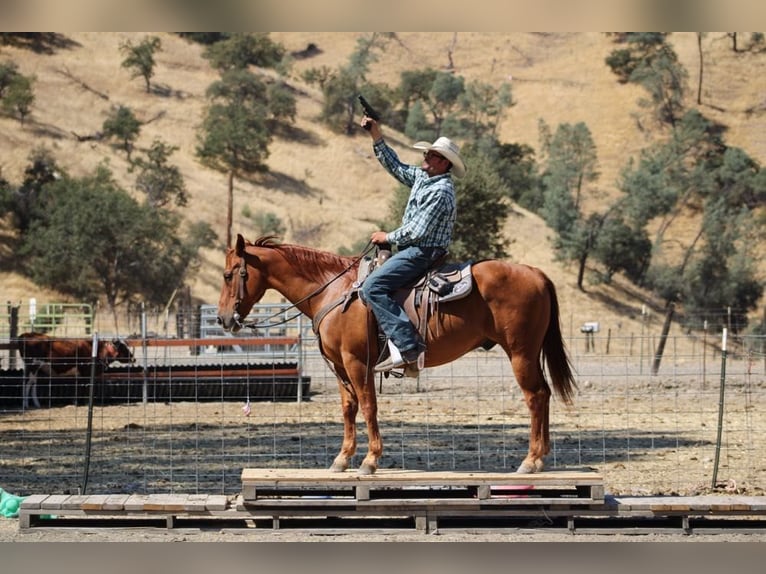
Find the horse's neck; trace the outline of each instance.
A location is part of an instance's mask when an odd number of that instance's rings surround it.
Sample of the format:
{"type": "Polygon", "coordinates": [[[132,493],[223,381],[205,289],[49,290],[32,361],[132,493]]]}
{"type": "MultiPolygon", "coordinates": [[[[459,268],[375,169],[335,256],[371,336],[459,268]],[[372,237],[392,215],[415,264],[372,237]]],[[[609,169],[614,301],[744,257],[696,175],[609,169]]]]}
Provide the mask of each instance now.
{"type": "Polygon", "coordinates": [[[339,297],[343,286],[343,281],[338,281],[328,284],[329,279],[310,279],[305,277],[292,268],[283,273],[272,274],[270,278],[270,287],[278,292],[305,315],[311,318],[331,301],[339,297]]]}

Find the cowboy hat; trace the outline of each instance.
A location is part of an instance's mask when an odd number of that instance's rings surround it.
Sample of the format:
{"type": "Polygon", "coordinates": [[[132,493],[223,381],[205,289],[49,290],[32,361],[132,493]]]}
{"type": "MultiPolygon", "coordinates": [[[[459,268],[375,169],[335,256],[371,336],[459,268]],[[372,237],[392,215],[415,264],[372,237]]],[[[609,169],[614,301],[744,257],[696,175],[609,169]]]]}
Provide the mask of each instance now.
{"type": "Polygon", "coordinates": [[[432,150],[440,154],[449,160],[452,165],[452,173],[459,178],[464,176],[466,172],[466,168],[464,163],[459,154],[459,147],[448,138],[441,136],[432,144],[426,141],[419,141],[414,144],[412,148],[423,150],[432,150]]]}

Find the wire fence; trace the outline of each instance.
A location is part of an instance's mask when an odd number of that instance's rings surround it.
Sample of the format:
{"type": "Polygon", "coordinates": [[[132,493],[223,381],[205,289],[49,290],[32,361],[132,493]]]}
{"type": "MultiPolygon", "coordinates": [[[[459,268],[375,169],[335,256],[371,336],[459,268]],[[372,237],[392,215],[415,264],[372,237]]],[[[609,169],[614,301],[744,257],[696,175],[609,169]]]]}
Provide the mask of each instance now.
{"type": "MultiPolygon", "coordinates": [[[[0,487],[17,495],[45,493],[153,493],[168,492],[237,494],[241,489],[242,468],[328,468],[339,450],[343,433],[337,382],[319,353],[306,318],[289,326],[281,333],[296,334],[299,346],[234,346],[180,344],[174,346],[148,345],[148,340],[130,339],[141,376],[157,373],[146,394],[120,390],[107,401],[101,394],[89,412],[89,380],[82,378],[63,386],[60,380],[39,376],[42,409],[21,408],[18,370],[4,370],[0,393],[0,487]],[[278,374],[287,362],[296,374],[286,379],[278,374]],[[159,393],[161,377],[167,392],[159,393]]],[[[714,491],[763,494],[766,474],[766,343],[763,337],[731,337],[724,353],[719,334],[668,337],[657,375],[651,374],[658,335],[617,337],[599,331],[566,337],[579,388],[572,407],[551,400],[551,447],[547,468],[591,467],[603,474],[607,492],[618,494],[690,494],[714,491]]],[[[501,350],[475,351],[450,364],[422,371],[419,378],[381,378],[376,381],[384,453],[380,467],[424,470],[515,471],[528,449],[529,416],[508,361],[501,350]]],[[[361,414],[358,422],[359,450],[352,464],[360,464],[368,444],[361,414]]],[[[5,350],[3,366],[15,351],[5,350]]]]}

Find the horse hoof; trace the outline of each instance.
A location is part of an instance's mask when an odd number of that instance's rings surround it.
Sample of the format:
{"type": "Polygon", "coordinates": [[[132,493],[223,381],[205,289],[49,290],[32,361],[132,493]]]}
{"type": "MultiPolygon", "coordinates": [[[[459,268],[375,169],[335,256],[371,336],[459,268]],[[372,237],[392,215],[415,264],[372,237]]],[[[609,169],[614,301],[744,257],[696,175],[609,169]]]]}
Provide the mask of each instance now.
{"type": "Polygon", "coordinates": [[[542,467],[538,468],[538,464],[536,462],[532,462],[524,461],[518,468],[516,472],[518,474],[532,474],[537,472],[542,469],[542,467]]]}
{"type": "Polygon", "coordinates": [[[347,470],[347,465],[340,464],[335,462],[330,466],[329,471],[335,473],[340,473],[345,472],[346,468],[347,470]]]}
{"type": "Polygon", "coordinates": [[[371,475],[375,473],[376,469],[373,465],[363,464],[358,468],[357,473],[358,475],[367,476],[371,475]]]}

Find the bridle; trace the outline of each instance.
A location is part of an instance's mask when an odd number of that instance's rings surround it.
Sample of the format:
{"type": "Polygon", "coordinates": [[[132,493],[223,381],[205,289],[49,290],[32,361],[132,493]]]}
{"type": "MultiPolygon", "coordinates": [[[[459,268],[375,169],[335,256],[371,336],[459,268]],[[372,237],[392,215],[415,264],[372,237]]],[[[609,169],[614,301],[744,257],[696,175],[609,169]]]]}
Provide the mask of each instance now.
{"type": "MultiPolygon", "coordinates": [[[[272,320],[283,315],[283,314],[292,309],[297,309],[298,305],[312,298],[321,292],[351,269],[368,253],[374,248],[373,242],[369,240],[362,252],[347,266],[326,282],[318,287],[310,293],[284,309],[259,321],[255,320],[249,321],[244,321],[239,311],[240,305],[244,299],[246,294],[245,287],[248,277],[247,268],[245,257],[248,253],[244,248],[239,263],[239,283],[237,289],[237,297],[234,303],[234,309],[233,320],[239,329],[245,328],[256,329],[263,326],[270,327],[282,325],[294,320],[302,314],[300,311],[277,322],[272,322],[272,320]]],[[[230,277],[232,273],[227,273],[230,277]]]]}

